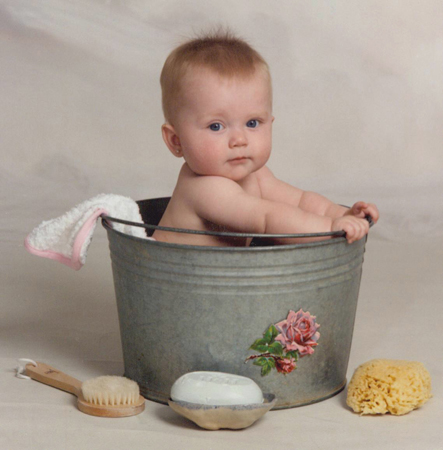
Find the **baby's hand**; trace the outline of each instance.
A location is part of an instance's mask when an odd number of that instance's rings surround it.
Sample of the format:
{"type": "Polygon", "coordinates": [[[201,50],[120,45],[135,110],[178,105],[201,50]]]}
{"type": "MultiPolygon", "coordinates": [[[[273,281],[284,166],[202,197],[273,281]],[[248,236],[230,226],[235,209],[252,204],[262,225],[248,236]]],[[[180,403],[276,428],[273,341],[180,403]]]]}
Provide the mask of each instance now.
{"type": "Polygon", "coordinates": [[[379,212],[375,204],[363,202],[364,201],[359,201],[352,206],[345,214],[347,216],[354,216],[359,218],[363,218],[366,216],[370,216],[374,224],[378,222],[379,216],[379,212]]]}
{"type": "Polygon", "coordinates": [[[352,215],[345,215],[345,216],[334,219],[331,227],[332,231],[338,231],[342,230],[346,232],[346,238],[349,244],[350,244],[360,239],[368,233],[369,229],[369,223],[366,219],[357,217],[352,215]]]}

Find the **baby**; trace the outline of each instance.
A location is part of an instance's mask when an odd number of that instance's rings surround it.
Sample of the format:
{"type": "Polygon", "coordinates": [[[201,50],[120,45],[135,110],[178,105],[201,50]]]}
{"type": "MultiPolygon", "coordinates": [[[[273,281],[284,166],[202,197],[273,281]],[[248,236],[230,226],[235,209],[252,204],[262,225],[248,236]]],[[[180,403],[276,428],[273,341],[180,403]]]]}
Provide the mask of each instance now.
{"type": "MultiPolygon", "coordinates": [[[[277,179],[266,165],[270,155],[272,144],[272,92],[270,72],[267,64],[261,56],[245,42],[227,33],[220,33],[191,40],[175,49],[166,60],[161,76],[163,107],[166,122],[162,127],[163,139],[173,155],[184,160],[171,200],[160,222],[161,226],[199,230],[278,234],[326,232],[344,230],[349,244],[368,234],[369,225],[365,215],[371,216],[375,224],[380,216],[374,204],[359,201],[350,208],[342,207],[315,193],[301,190],[277,179]]],[[[206,246],[249,246],[250,239],[185,234],[156,230],[153,236],[157,241],[206,246]]],[[[301,242],[293,239],[275,239],[276,243],[288,243],[301,242]]]]}

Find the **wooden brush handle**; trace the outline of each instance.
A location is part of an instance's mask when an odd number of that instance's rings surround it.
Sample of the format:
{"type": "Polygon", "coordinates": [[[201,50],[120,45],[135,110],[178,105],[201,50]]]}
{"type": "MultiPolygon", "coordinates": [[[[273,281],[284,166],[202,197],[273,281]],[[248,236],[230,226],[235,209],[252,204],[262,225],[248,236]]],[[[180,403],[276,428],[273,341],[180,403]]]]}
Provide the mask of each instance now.
{"type": "Polygon", "coordinates": [[[32,364],[26,364],[26,374],[33,379],[40,382],[62,390],[78,396],[80,395],[82,382],[44,363],[37,362],[37,368],[32,364]]]}

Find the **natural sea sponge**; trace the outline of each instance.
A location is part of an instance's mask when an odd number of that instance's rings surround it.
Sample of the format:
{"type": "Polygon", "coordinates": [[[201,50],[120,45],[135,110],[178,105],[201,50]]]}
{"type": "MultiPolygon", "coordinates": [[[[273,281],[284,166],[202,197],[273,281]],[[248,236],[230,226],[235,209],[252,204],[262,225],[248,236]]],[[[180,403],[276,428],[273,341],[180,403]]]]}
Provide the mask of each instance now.
{"type": "Polygon", "coordinates": [[[390,413],[394,415],[403,415],[421,406],[431,398],[431,376],[422,363],[409,361],[380,359],[375,359],[360,365],[356,370],[348,386],[347,405],[359,414],[383,414],[390,413]]]}

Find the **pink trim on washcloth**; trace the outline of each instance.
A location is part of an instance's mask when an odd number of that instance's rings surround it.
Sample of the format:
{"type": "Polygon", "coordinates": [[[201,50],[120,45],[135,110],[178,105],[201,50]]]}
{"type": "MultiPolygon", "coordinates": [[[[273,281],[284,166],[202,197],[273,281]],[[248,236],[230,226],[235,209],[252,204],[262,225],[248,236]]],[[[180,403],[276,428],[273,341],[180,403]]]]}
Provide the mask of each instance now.
{"type": "Polygon", "coordinates": [[[103,208],[99,208],[87,219],[77,234],[73,246],[72,256],[71,259],[60,253],[49,250],[39,250],[29,244],[28,237],[25,240],[25,247],[31,254],[55,260],[64,264],[75,270],[79,270],[83,265],[80,259],[82,249],[85,242],[93,230],[95,223],[99,216],[103,214],[108,215],[107,211],[103,208]]]}
{"type": "Polygon", "coordinates": [[[73,265],[70,259],[59,253],[53,251],[47,250],[40,250],[35,248],[30,245],[28,239],[29,235],[25,240],[24,245],[28,252],[37,256],[43,257],[55,260],[77,270],[81,267],[77,268],[73,265]]]}

